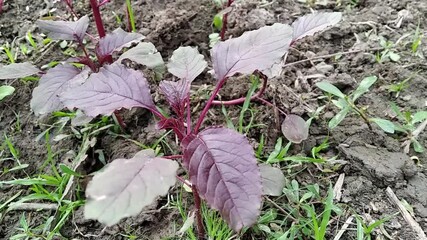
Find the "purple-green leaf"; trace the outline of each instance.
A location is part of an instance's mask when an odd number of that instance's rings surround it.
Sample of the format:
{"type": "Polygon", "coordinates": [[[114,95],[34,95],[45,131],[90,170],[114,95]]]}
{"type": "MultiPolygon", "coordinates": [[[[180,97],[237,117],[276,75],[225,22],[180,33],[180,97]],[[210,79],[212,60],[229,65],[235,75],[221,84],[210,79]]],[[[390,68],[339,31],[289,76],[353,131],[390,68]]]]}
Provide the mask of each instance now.
{"type": "Polygon", "coordinates": [[[309,14],[299,18],[292,24],[293,32],[293,38],[292,42],[299,40],[307,36],[311,36],[320,31],[322,31],[340,22],[342,17],[342,13],[338,12],[331,12],[333,13],[325,12],[321,12],[319,13],[315,13],[309,14]]]}
{"type": "Polygon", "coordinates": [[[267,164],[261,164],[259,166],[261,174],[263,190],[263,194],[266,195],[276,196],[280,196],[283,192],[282,192],[285,185],[285,177],[281,169],[273,167],[267,164]]]}
{"type": "Polygon", "coordinates": [[[159,87],[161,91],[166,98],[168,102],[171,107],[177,114],[181,114],[185,111],[185,107],[186,103],[185,101],[187,97],[190,90],[190,83],[183,79],[180,80],[176,82],[172,81],[161,81],[159,85],[159,87]]]}
{"type": "Polygon", "coordinates": [[[33,90],[32,97],[30,104],[31,108],[36,115],[42,115],[50,113],[54,111],[60,110],[64,108],[64,106],[60,100],[59,95],[66,90],[70,88],[75,87],[82,84],[88,78],[89,72],[88,68],[84,69],[83,71],[71,65],[65,64],[67,65],[58,65],[51,69],[44,75],[40,78],[38,87],[33,90]]]}
{"type": "Polygon", "coordinates": [[[217,43],[213,48],[211,52],[216,79],[220,80],[238,73],[246,74],[250,74],[257,70],[263,71],[272,67],[272,65],[280,61],[283,55],[288,51],[292,38],[292,28],[288,25],[276,23],[275,25],[263,27],[257,30],[246,32],[240,37],[217,43]]]}
{"type": "Polygon", "coordinates": [[[110,115],[116,110],[123,108],[129,109],[133,107],[140,107],[150,109],[155,108],[150,92],[147,81],[142,72],[129,69],[118,63],[114,63],[104,67],[97,73],[92,74],[83,85],[70,89],[62,94],[60,98],[66,107],[71,108],[76,108],[80,109],[87,115],[93,117],[100,115],[110,115]]]}
{"type": "Polygon", "coordinates": [[[89,25],[89,20],[88,16],[84,16],[77,21],[63,21],[41,20],[37,20],[36,24],[37,24],[40,29],[48,32],[49,38],[56,40],[81,40],[84,38],[87,29],[89,25]]]}
{"type": "Polygon", "coordinates": [[[289,116],[288,114],[282,124],[282,131],[285,137],[290,141],[294,143],[300,143],[304,140],[308,138],[309,132],[309,128],[307,124],[304,119],[299,116],[291,114],[289,116]]]}
{"type": "Polygon", "coordinates": [[[203,55],[199,53],[197,49],[192,47],[181,47],[174,51],[172,57],[167,65],[168,71],[180,79],[184,79],[189,82],[193,81],[198,75],[202,73],[205,68],[207,67],[207,63],[204,59],[203,55]]]}
{"type": "Polygon", "coordinates": [[[184,152],[184,164],[188,169],[191,183],[195,185],[201,197],[213,208],[219,210],[222,216],[232,229],[238,231],[244,227],[248,227],[255,223],[260,213],[262,189],[260,171],[252,148],[245,136],[233,130],[220,127],[207,129],[199,133],[187,146],[184,152]]]}
{"type": "Polygon", "coordinates": [[[104,38],[101,38],[96,48],[96,52],[98,56],[102,58],[108,56],[112,55],[115,52],[117,52],[121,50],[126,47],[130,47],[133,43],[136,43],[140,41],[145,38],[142,34],[136,33],[132,33],[126,32],[120,28],[118,28],[111,33],[106,35],[104,38]]]}
{"type": "Polygon", "coordinates": [[[116,224],[123,218],[137,215],[146,206],[150,204],[159,196],[165,195],[168,191],[176,182],[176,172],[179,167],[177,162],[159,157],[155,157],[154,151],[152,149],[139,151],[132,159],[117,159],[110,163],[100,172],[96,174],[86,188],[87,201],[84,210],[85,218],[91,219],[95,219],[108,226],[116,224]]]}
{"type": "Polygon", "coordinates": [[[33,75],[39,72],[39,71],[40,70],[30,63],[26,62],[22,63],[14,63],[4,66],[0,66],[0,80],[8,79],[21,78],[33,75]]]}

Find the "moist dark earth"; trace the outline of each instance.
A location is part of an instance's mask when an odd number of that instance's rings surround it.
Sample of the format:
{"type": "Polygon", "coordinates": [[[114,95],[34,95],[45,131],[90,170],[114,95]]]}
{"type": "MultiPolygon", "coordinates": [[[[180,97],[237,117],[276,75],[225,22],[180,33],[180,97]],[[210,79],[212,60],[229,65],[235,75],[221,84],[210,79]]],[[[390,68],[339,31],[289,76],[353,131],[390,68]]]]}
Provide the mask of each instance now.
{"type": "MultiPolygon", "coordinates": [[[[315,83],[324,80],[331,82],[346,93],[354,89],[364,77],[376,75],[379,79],[370,92],[360,98],[359,105],[368,106],[368,112],[373,116],[396,121],[390,109],[390,102],[413,112],[427,109],[427,63],[421,55],[427,55],[426,40],[420,45],[419,54],[415,56],[411,51],[411,45],[418,25],[422,35],[427,35],[427,2],[404,0],[362,0],[354,7],[350,1],[342,0],[340,6],[334,1],[310,5],[301,1],[278,0],[266,1],[236,1],[229,17],[227,37],[236,37],[247,31],[277,22],[290,24],[299,16],[309,13],[313,10],[343,12],[343,21],[334,28],[300,42],[288,53],[287,64],[312,57],[350,51],[356,52],[338,57],[322,58],[285,67],[281,76],[270,80],[264,97],[288,113],[294,113],[308,120],[310,111],[326,103],[315,83]],[[379,35],[396,44],[396,49],[401,58],[397,63],[387,59],[379,64],[375,59],[379,45],[379,35]],[[385,86],[399,82],[411,76],[408,87],[397,97],[389,92],[385,86]]],[[[400,199],[405,199],[414,209],[416,222],[427,232],[427,180],[426,153],[417,153],[412,150],[406,155],[401,145],[404,135],[385,133],[375,125],[372,130],[356,115],[349,116],[335,129],[329,130],[326,122],[336,114],[336,108],[328,104],[318,119],[314,120],[310,130],[310,137],[301,144],[292,146],[291,154],[310,154],[311,148],[320,144],[328,137],[331,146],[321,154],[331,157],[336,155],[344,163],[331,173],[309,164],[301,166],[301,174],[291,174],[287,180],[295,179],[301,184],[320,184],[325,191],[330,181],[334,185],[340,174],[345,174],[342,195],[339,203],[347,209],[346,213],[355,212],[368,218],[377,219],[399,212],[396,206],[388,200],[385,190],[389,186],[400,199]]],[[[138,0],[133,2],[137,30],[155,45],[166,61],[178,46],[195,46],[209,60],[209,35],[212,31],[211,19],[220,9],[210,1],[166,0],[138,0]]],[[[43,140],[35,141],[36,137],[54,122],[52,118],[39,119],[32,114],[29,105],[32,89],[38,84],[33,81],[15,80],[2,81],[16,88],[16,93],[0,102],[0,136],[3,148],[0,159],[11,157],[3,141],[6,134],[19,152],[21,164],[30,164],[25,170],[0,175],[0,181],[4,181],[38,174],[47,156],[46,144],[43,140]],[[19,114],[20,132],[16,129],[19,114]]],[[[60,231],[65,239],[125,239],[121,234],[129,229],[141,239],[158,239],[173,237],[182,224],[179,213],[173,208],[160,208],[167,203],[167,198],[162,198],[138,216],[126,219],[116,226],[107,228],[96,222],[85,220],[80,207],[60,231]]],[[[16,46],[25,41],[26,31],[31,31],[35,39],[42,39],[34,23],[38,19],[50,15],[58,15],[65,19],[72,19],[64,4],[59,1],[40,0],[26,1],[18,0],[6,1],[0,19],[0,45],[14,42],[16,46]]],[[[255,114],[254,124],[262,124],[248,132],[248,136],[255,147],[263,134],[266,140],[265,155],[273,150],[277,139],[282,136],[280,125],[284,118],[269,106],[255,102],[250,104],[255,114]]],[[[129,138],[147,145],[153,144],[164,132],[155,131],[155,119],[143,110],[121,111],[127,124],[129,138]]],[[[16,234],[20,216],[24,213],[30,225],[35,226],[43,223],[43,219],[53,215],[56,211],[14,211],[2,212],[0,219],[0,239],[7,239],[16,234]]],[[[108,134],[101,134],[95,147],[103,150],[107,162],[119,157],[132,157],[140,148],[128,140],[108,134]]],[[[65,60],[58,43],[26,56],[18,55],[17,61],[30,61],[40,67],[54,60],[65,60]]],[[[399,214],[383,226],[393,239],[417,239],[417,235],[399,214]]],[[[203,107],[207,92],[213,89],[214,79],[206,72],[195,81],[193,104],[196,114],[203,107]]],[[[222,99],[231,99],[244,96],[251,85],[247,78],[237,77],[228,81],[220,95],[222,99]]],[[[112,1],[101,9],[108,30],[126,26],[117,22],[113,11],[123,17],[126,5],[121,1],[112,1]]],[[[78,152],[81,142],[78,138],[68,138],[59,142],[51,141],[52,149],[59,164],[70,150],[78,152]]],[[[5,202],[22,189],[22,196],[30,192],[27,188],[20,187],[0,186],[0,204],[5,202]]],[[[225,119],[220,108],[212,108],[204,125],[225,125],[225,119]]],[[[327,239],[333,239],[348,215],[343,215],[329,227],[327,239]]],[[[78,15],[90,14],[89,2],[85,0],[74,4],[78,15]]],[[[165,153],[170,154],[180,149],[171,135],[165,139],[171,147],[165,153]]],[[[240,110],[239,106],[231,106],[226,109],[232,120],[237,120],[240,110]]],[[[422,146],[427,146],[427,131],[422,131],[418,139],[422,146]]],[[[82,167],[81,172],[90,173],[97,169],[89,162],[82,167]]],[[[1,169],[14,167],[13,161],[3,159],[0,164],[1,169]]],[[[156,89],[152,88],[153,97],[159,103],[166,103],[156,89]]],[[[252,235],[250,230],[242,239],[264,239],[262,235],[252,235]]],[[[353,231],[345,234],[341,239],[356,239],[353,231]]],[[[7,64],[6,54],[0,54],[1,64],[7,64]]],[[[189,194],[184,195],[190,205],[192,200],[189,194]]],[[[86,161],[94,161],[93,152],[86,161]]],[[[89,32],[96,33],[95,27],[90,27],[89,32]]],[[[66,127],[63,131],[71,131],[66,127]]]]}

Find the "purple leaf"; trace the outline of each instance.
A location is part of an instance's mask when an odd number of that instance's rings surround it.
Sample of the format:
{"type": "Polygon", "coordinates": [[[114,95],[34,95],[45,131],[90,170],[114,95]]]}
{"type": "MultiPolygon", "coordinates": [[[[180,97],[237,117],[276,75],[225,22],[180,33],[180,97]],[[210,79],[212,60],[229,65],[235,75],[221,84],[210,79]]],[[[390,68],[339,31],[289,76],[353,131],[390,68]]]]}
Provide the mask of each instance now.
{"type": "Polygon", "coordinates": [[[115,52],[119,51],[126,47],[130,47],[133,43],[136,43],[140,41],[145,38],[142,34],[136,33],[132,33],[126,32],[120,28],[118,28],[111,33],[106,35],[104,38],[101,38],[96,48],[96,52],[99,57],[103,58],[111,55],[115,52]]]}
{"type": "Polygon", "coordinates": [[[322,12],[318,13],[313,13],[299,18],[292,24],[293,32],[293,38],[292,43],[307,36],[311,36],[320,31],[327,29],[327,28],[336,24],[341,21],[342,13],[338,12],[334,12],[330,13],[326,12],[322,12]]]}
{"type": "Polygon", "coordinates": [[[92,74],[83,85],[73,88],[63,93],[60,97],[65,106],[69,108],[77,108],[82,110],[88,116],[94,117],[100,114],[105,115],[110,115],[116,110],[123,108],[141,107],[151,109],[155,107],[150,94],[150,90],[146,79],[141,72],[126,68],[122,65],[118,63],[114,63],[103,68],[97,73],[92,74]]]}
{"type": "Polygon", "coordinates": [[[263,190],[263,194],[266,195],[276,196],[280,196],[283,192],[282,192],[285,185],[285,177],[281,169],[273,167],[267,164],[261,164],[259,167],[260,169],[262,181],[263,190]]]}
{"type": "Polygon", "coordinates": [[[179,166],[177,162],[159,157],[155,157],[154,151],[152,149],[139,151],[132,159],[117,159],[107,165],[103,171],[96,174],[86,188],[86,195],[88,199],[84,209],[85,218],[91,219],[95,219],[108,226],[118,223],[122,218],[137,215],[146,206],[152,203],[156,197],[167,194],[169,188],[175,184],[176,180],[176,172],[179,166]]]}
{"type": "Polygon", "coordinates": [[[260,173],[253,150],[247,139],[242,135],[230,129],[219,127],[217,128],[209,128],[199,133],[187,146],[184,152],[184,165],[189,169],[190,180],[196,187],[201,197],[205,199],[212,208],[219,210],[222,216],[234,231],[238,231],[244,227],[249,226],[255,223],[260,212],[262,190],[260,173]]]}
{"type": "Polygon", "coordinates": [[[33,75],[39,72],[39,69],[35,67],[35,66],[28,62],[23,62],[25,63],[14,63],[4,66],[0,66],[0,80],[17,78],[21,78],[33,75]]]}
{"type": "Polygon", "coordinates": [[[290,114],[289,116],[288,114],[282,124],[282,131],[285,137],[290,141],[294,143],[300,143],[304,140],[308,138],[309,132],[309,128],[304,119],[296,115],[294,115],[290,114]]]}
{"type": "Polygon", "coordinates": [[[152,43],[146,42],[141,42],[136,46],[123,53],[118,60],[118,62],[120,62],[124,59],[128,59],[142,65],[144,65],[151,69],[155,69],[163,71],[164,69],[164,62],[160,54],[152,43]]]}
{"type": "Polygon", "coordinates": [[[191,83],[198,75],[202,73],[207,66],[207,62],[204,60],[204,56],[198,52],[197,48],[187,47],[181,47],[174,51],[172,57],[167,65],[168,71],[177,77],[181,79],[185,79],[187,82],[191,83]]]}
{"type": "Polygon", "coordinates": [[[50,113],[54,111],[60,110],[64,108],[64,106],[59,99],[59,95],[66,90],[73,87],[77,86],[81,84],[88,78],[89,72],[89,68],[84,69],[83,71],[71,65],[58,65],[51,69],[44,75],[43,75],[39,81],[39,85],[33,90],[32,97],[30,104],[31,108],[36,115],[42,115],[50,113]]]}
{"type": "Polygon", "coordinates": [[[233,75],[237,73],[250,74],[257,70],[262,71],[270,68],[274,64],[280,61],[283,55],[288,51],[292,38],[292,28],[288,25],[276,23],[275,25],[263,27],[257,30],[246,32],[240,37],[217,43],[213,48],[211,52],[216,79],[219,80],[233,75]]]}
{"type": "Polygon", "coordinates": [[[185,101],[187,97],[190,90],[190,83],[183,79],[180,80],[176,82],[172,81],[161,81],[159,85],[161,91],[165,96],[169,104],[175,112],[175,113],[179,114],[183,114],[185,111],[186,102],[185,101]]]}
{"type": "Polygon", "coordinates": [[[88,16],[85,16],[74,22],[70,21],[63,21],[41,20],[37,20],[37,24],[39,28],[50,33],[48,33],[49,38],[56,40],[81,40],[84,38],[87,29],[89,25],[89,20],[88,16]]]}

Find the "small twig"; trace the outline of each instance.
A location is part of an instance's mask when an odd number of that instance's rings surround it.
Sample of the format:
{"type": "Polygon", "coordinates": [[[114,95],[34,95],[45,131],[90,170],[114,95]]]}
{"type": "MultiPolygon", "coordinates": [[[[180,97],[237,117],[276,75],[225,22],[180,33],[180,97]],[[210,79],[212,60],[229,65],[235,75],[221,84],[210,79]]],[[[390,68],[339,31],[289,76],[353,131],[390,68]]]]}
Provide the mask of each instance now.
{"type": "Polygon", "coordinates": [[[392,203],[394,203],[398,208],[400,212],[405,220],[418,236],[418,240],[427,240],[427,237],[420,226],[412,217],[403,204],[402,204],[393,191],[390,187],[387,187],[386,191],[387,195],[392,203]]]}
{"type": "Polygon", "coordinates": [[[282,67],[286,67],[294,65],[311,61],[325,58],[329,58],[341,55],[345,55],[362,52],[373,51],[377,51],[385,49],[383,47],[379,47],[377,48],[367,49],[351,50],[349,51],[336,53],[319,56],[314,57],[302,60],[289,63],[286,64],[282,67]]]}
{"type": "Polygon", "coordinates": [[[348,228],[348,227],[352,222],[354,218],[353,216],[350,216],[343,225],[337,234],[334,238],[333,240],[337,240],[341,239],[341,237],[348,228]]]}
{"type": "Polygon", "coordinates": [[[11,203],[9,206],[8,211],[17,210],[38,211],[36,210],[56,210],[58,207],[58,205],[56,204],[35,203],[11,203]]]}
{"type": "Polygon", "coordinates": [[[264,197],[264,198],[280,211],[286,215],[286,217],[288,217],[294,221],[294,222],[298,222],[298,220],[293,217],[293,216],[280,206],[269,198],[268,197],[264,197]]]}
{"type": "Polygon", "coordinates": [[[345,175],[343,172],[342,174],[340,174],[338,179],[335,185],[333,190],[334,194],[334,199],[338,201],[340,201],[342,194],[342,192],[341,192],[344,181],[345,175]]]}

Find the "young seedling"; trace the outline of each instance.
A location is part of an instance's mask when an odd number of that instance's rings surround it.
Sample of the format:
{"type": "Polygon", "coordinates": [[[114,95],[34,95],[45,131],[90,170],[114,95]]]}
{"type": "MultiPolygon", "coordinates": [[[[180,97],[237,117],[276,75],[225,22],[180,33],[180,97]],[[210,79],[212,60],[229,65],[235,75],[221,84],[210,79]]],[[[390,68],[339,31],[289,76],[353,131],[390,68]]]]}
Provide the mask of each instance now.
{"type": "MultiPolygon", "coordinates": [[[[86,66],[82,69],[75,67],[74,59],[58,65],[48,71],[40,80],[39,86],[34,89],[31,107],[37,115],[47,114],[64,108],[80,110],[90,117],[101,115],[108,116],[123,108],[144,108],[152,112],[159,120],[158,124],[160,129],[171,129],[180,141],[182,155],[159,157],[150,149],[138,152],[131,159],[117,159],[108,164],[103,171],[95,175],[86,190],[87,202],[85,206],[85,218],[95,219],[109,226],[116,224],[123,218],[136,215],[146,206],[152,203],[158,196],[165,195],[176,182],[176,175],[179,163],[171,159],[181,159],[181,164],[187,171],[195,205],[196,224],[199,239],[206,237],[201,214],[201,199],[205,200],[210,207],[217,210],[232,229],[237,232],[256,223],[261,208],[263,173],[269,176],[284,174],[269,166],[258,167],[254,151],[247,138],[237,131],[220,126],[212,126],[202,129],[202,125],[218,93],[229,78],[237,74],[256,74],[264,78],[266,73],[271,73],[272,66],[280,61],[293,43],[339,22],[341,18],[341,13],[315,13],[300,18],[291,26],[278,23],[245,33],[240,37],[217,43],[211,51],[214,75],[217,81],[216,86],[201,113],[195,116],[191,110],[190,93],[191,83],[207,68],[207,63],[197,49],[190,47],[181,47],[175,50],[166,67],[179,81],[165,80],[160,82],[159,89],[164,95],[172,111],[171,116],[165,116],[153,102],[147,80],[142,72],[131,69],[122,64],[122,59],[128,59],[155,69],[164,68],[162,59],[152,43],[139,42],[145,37],[137,33],[128,33],[119,29],[109,34],[105,32],[99,9],[100,5],[106,3],[90,0],[99,37],[95,50],[96,62],[83,44],[90,19],[86,16],[74,22],[39,20],[37,25],[43,30],[49,32],[50,39],[76,41],[85,55],[76,61],[86,66]],[[116,59],[113,54],[134,43],[139,43],[116,59]]],[[[299,126],[301,120],[296,118],[289,123],[299,126]]],[[[295,141],[299,141],[305,134],[298,133],[295,141]]]]}
{"type": "Polygon", "coordinates": [[[363,119],[370,129],[372,129],[371,122],[375,123],[384,131],[388,133],[394,133],[394,127],[393,123],[387,120],[378,118],[370,118],[367,112],[366,108],[359,107],[356,103],[356,100],[365,93],[369,91],[369,89],[377,80],[377,76],[371,76],[362,80],[357,89],[350,94],[351,95],[346,95],[340,91],[337,87],[327,82],[322,82],[316,83],[317,87],[326,92],[332,97],[332,95],[338,98],[337,100],[331,99],[333,104],[341,110],[330,120],[328,125],[330,129],[332,129],[339,125],[342,121],[346,117],[348,113],[353,112],[360,116],[363,119]]]}
{"type": "Polygon", "coordinates": [[[420,133],[426,128],[427,124],[427,111],[419,111],[413,114],[408,111],[403,112],[392,102],[391,107],[397,116],[397,117],[403,124],[395,123],[394,126],[396,131],[406,134],[406,138],[402,144],[405,153],[409,153],[410,144],[412,145],[415,151],[420,153],[424,151],[424,148],[417,139],[420,133]]]}
{"type": "Polygon", "coordinates": [[[399,82],[395,84],[390,84],[392,85],[387,86],[387,88],[390,93],[394,93],[396,94],[396,98],[398,98],[401,92],[410,86],[409,81],[420,71],[418,71],[402,81],[399,82]]]}
{"type": "Polygon", "coordinates": [[[382,63],[386,60],[389,59],[394,62],[398,62],[400,59],[400,55],[397,53],[396,53],[394,49],[395,45],[393,42],[389,41],[388,41],[382,37],[380,37],[380,45],[385,49],[380,52],[378,52],[376,56],[376,60],[378,63],[382,63]]]}

